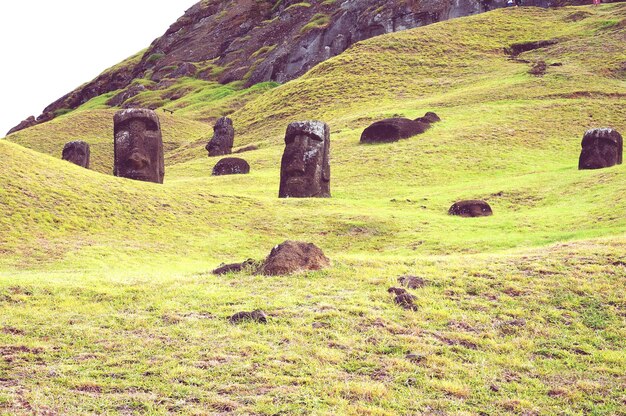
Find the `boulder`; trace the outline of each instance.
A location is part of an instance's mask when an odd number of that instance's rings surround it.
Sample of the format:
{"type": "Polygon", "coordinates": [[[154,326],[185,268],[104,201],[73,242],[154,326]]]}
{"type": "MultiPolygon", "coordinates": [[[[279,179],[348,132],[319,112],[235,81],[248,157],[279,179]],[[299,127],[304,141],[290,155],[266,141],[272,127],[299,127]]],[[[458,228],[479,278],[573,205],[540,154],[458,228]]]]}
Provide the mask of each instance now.
{"type": "Polygon", "coordinates": [[[611,128],[598,128],[589,130],[585,133],[581,144],[582,150],[579,159],[579,170],[594,169],[600,169],[622,164],[623,152],[623,139],[620,133],[611,128]]]}
{"type": "Polygon", "coordinates": [[[258,272],[259,274],[271,276],[280,275],[289,275],[297,272],[315,270],[320,270],[330,266],[330,261],[318,247],[310,243],[288,240],[272,249],[271,252],[261,266],[258,272]]]}
{"type": "Polygon", "coordinates": [[[212,171],[213,176],[229,175],[236,174],[248,174],[250,171],[250,166],[246,160],[239,158],[229,157],[220,160],[214,167],[212,171]]]}
{"type": "Polygon", "coordinates": [[[429,124],[405,118],[388,118],[374,123],[365,129],[362,134],[360,140],[361,143],[386,143],[395,142],[399,140],[404,139],[423,133],[429,128],[429,124]]]}
{"type": "Polygon", "coordinates": [[[490,206],[487,202],[480,200],[466,200],[462,201],[459,201],[453,204],[449,210],[449,215],[452,215],[466,217],[477,217],[490,216],[493,214],[492,210],[490,206]]]}

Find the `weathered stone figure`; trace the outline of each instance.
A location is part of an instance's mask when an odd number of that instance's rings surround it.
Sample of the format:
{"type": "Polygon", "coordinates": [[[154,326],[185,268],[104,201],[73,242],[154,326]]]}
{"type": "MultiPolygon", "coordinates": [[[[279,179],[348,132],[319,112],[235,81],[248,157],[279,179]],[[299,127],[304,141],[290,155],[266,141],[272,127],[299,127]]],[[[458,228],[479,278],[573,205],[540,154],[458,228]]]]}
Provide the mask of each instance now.
{"type": "Polygon", "coordinates": [[[586,131],[582,141],[582,149],[579,160],[579,169],[597,169],[610,167],[615,165],[622,164],[623,150],[623,138],[617,131],[611,128],[599,128],[586,131]]]}
{"type": "Polygon", "coordinates": [[[279,194],[279,198],[297,197],[301,198],[312,197],[330,197],[330,129],[326,123],[319,121],[303,121],[291,123],[287,129],[285,139],[286,146],[281,160],[281,174],[279,194]]]}
{"type": "Polygon", "coordinates": [[[218,119],[214,127],[214,134],[211,140],[207,144],[205,148],[208,152],[208,156],[217,156],[231,154],[234,141],[234,136],[235,132],[233,126],[232,120],[227,117],[223,117],[218,119]]]}
{"type": "Polygon", "coordinates": [[[212,171],[213,176],[229,175],[238,174],[248,174],[250,171],[250,165],[244,159],[232,157],[226,157],[228,158],[221,159],[214,167],[212,171]]]}
{"type": "Polygon", "coordinates": [[[456,202],[449,210],[449,214],[458,216],[467,217],[475,217],[490,216],[493,214],[492,210],[490,206],[487,202],[479,200],[467,200],[456,202]]]}
{"type": "Polygon", "coordinates": [[[387,143],[394,142],[414,136],[425,132],[430,126],[430,124],[404,118],[391,118],[376,122],[365,129],[362,134],[360,140],[361,143],[387,143]]]}
{"type": "Polygon", "coordinates": [[[163,183],[164,175],[164,162],[162,137],[159,120],[155,112],[147,109],[128,109],[117,112],[114,117],[114,175],[131,179],[159,183],[163,183]]]}
{"type": "Polygon", "coordinates": [[[88,169],[90,160],[90,148],[89,144],[83,141],[73,141],[65,144],[62,153],[62,159],[73,163],[77,165],[88,169]]]}

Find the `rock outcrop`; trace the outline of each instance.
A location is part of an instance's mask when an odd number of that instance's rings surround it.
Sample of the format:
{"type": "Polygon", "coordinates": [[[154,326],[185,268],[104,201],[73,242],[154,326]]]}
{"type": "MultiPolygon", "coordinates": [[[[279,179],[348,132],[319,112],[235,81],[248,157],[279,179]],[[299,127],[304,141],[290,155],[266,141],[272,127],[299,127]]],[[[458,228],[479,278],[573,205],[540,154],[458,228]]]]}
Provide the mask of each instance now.
{"type": "MultiPolygon", "coordinates": [[[[141,57],[116,66],[89,82],[55,101],[43,110],[46,115],[37,119],[36,124],[49,120],[60,110],[74,109],[95,97],[113,91],[121,90],[108,104],[118,106],[142,89],[132,82],[139,79],[158,82],[183,77],[195,76],[202,79],[222,82],[243,81],[246,86],[266,81],[284,82],[297,78],[319,63],[341,53],[356,42],[379,35],[422,26],[444,20],[483,12],[486,8],[484,0],[348,0],[305,2],[297,0],[203,0],[192,7],[167,30],[164,35],[154,41],[141,57]]],[[[552,6],[556,0],[524,0],[524,6],[552,6]]],[[[507,0],[494,0],[488,3],[490,9],[504,7],[507,0]]],[[[31,126],[30,122],[15,127],[12,132],[31,126]]]]}

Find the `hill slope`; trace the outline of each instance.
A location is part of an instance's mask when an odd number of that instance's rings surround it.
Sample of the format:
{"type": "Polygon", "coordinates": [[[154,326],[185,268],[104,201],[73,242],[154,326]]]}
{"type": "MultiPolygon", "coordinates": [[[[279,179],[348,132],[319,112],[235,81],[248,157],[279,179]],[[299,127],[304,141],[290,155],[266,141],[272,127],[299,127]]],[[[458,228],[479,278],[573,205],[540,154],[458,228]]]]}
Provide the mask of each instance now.
{"type": "Polygon", "coordinates": [[[589,127],[608,126],[626,132],[625,4],[551,10],[529,8],[501,10],[364,41],[291,82],[244,99],[245,105],[233,115],[237,132],[236,145],[259,143],[262,149],[244,154],[253,169],[248,176],[210,177],[210,169],[219,158],[207,158],[201,140],[211,127],[196,120],[204,110],[164,118],[166,142],[171,143],[164,186],[126,180],[76,167],[58,159],[62,142],[88,135],[101,141],[99,171],[108,171],[105,146],[110,110],[84,108],[44,125],[8,137],[54,158],[2,140],[0,147],[5,165],[0,174],[0,204],[5,214],[0,221],[0,305],[3,315],[0,351],[8,364],[0,368],[0,403],[9,413],[52,412],[67,414],[101,413],[376,414],[621,414],[623,405],[626,272],[625,165],[598,171],[576,170],[582,132],[589,127]],[[279,164],[287,122],[316,117],[332,125],[332,198],[320,200],[277,200],[279,164]],[[220,263],[262,257],[286,238],[313,241],[334,261],[329,270],[286,278],[265,278],[244,273],[217,278],[207,272],[220,263]],[[413,117],[434,109],[444,120],[422,135],[390,145],[359,146],[359,133],[373,120],[395,114],[413,117]],[[404,311],[396,306],[385,290],[406,272],[423,277],[427,286],[417,291],[419,312],[404,311]],[[475,219],[452,218],[445,213],[454,200],[485,197],[494,208],[494,217],[475,219]],[[236,311],[263,308],[271,315],[268,326],[231,326],[225,318],[236,311]],[[558,43],[511,58],[504,50],[515,42],[556,39],[558,43]],[[527,74],[534,61],[542,59],[551,64],[543,78],[527,74]]]}

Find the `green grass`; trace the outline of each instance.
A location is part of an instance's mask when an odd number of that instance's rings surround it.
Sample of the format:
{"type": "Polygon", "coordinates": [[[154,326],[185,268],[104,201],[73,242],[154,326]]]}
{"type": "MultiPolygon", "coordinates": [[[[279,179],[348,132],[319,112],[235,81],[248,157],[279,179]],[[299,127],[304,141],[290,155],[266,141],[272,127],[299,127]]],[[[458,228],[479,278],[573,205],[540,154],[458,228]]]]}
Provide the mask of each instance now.
{"type": "Polygon", "coordinates": [[[624,4],[547,10],[531,8],[501,10],[364,41],[286,85],[262,85],[246,91],[193,79],[180,79],[167,93],[185,92],[164,108],[177,110],[173,117],[159,112],[167,147],[165,185],[135,182],[102,174],[110,172],[113,110],[102,109],[103,96],[51,122],[12,135],[0,143],[4,163],[0,176],[0,375],[0,409],[7,414],[55,413],[62,414],[429,414],[624,415],[626,272],[626,165],[595,171],[576,170],[582,134],[589,127],[610,126],[626,133],[625,27],[602,23],[626,18],[624,4]],[[332,199],[278,200],[277,195],[283,134],[289,121],[309,118],[326,120],[332,128],[332,199]],[[328,270],[288,277],[261,277],[245,273],[216,277],[209,272],[221,263],[263,258],[274,245],[288,239],[312,241],[334,261],[328,270]],[[261,149],[241,155],[253,166],[250,176],[211,177],[210,171],[219,158],[207,158],[203,147],[212,132],[208,120],[225,108],[235,111],[236,147],[254,143],[261,149]],[[360,146],[359,135],[371,121],[394,115],[416,117],[432,109],[444,119],[425,134],[393,144],[360,146]],[[400,310],[386,292],[400,274],[423,276],[428,285],[416,291],[418,312],[400,310]],[[460,198],[486,198],[495,210],[493,218],[467,219],[447,216],[449,205],[460,198]],[[92,142],[93,172],[59,160],[63,143],[78,139],[92,142]],[[531,64],[509,60],[503,50],[514,42],[559,38],[559,44],[518,56],[531,64]],[[259,309],[269,312],[269,324],[229,325],[227,318],[237,311],[259,309]],[[564,64],[550,68],[542,78],[526,73],[537,59],[564,64]],[[572,22],[571,14],[587,11],[590,17],[572,22]]]}

